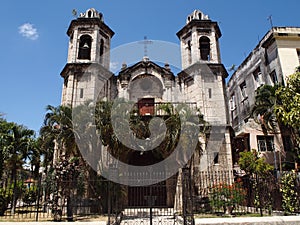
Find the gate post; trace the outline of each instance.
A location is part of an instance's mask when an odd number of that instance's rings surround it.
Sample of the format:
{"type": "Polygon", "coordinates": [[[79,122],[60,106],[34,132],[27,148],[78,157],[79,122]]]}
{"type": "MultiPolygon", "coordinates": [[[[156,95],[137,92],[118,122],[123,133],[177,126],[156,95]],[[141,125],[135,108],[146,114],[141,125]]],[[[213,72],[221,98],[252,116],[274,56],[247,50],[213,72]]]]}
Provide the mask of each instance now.
{"type": "Polygon", "coordinates": [[[111,219],[112,211],[113,207],[117,207],[116,206],[115,204],[112,208],[113,199],[115,199],[116,198],[112,197],[112,194],[115,194],[115,189],[112,187],[116,187],[115,186],[111,180],[115,180],[116,176],[118,176],[117,172],[117,168],[114,164],[110,164],[109,167],[109,177],[115,179],[109,179],[108,182],[108,218],[107,225],[110,225],[111,223],[111,219]]]}
{"type": "Polygon", "coordinates": [[[182,168],[182,206],[184,225],[194,225],[193,207],[192,200],[191,178],[190,170],[191,169],[186,166],[182,168]]]}

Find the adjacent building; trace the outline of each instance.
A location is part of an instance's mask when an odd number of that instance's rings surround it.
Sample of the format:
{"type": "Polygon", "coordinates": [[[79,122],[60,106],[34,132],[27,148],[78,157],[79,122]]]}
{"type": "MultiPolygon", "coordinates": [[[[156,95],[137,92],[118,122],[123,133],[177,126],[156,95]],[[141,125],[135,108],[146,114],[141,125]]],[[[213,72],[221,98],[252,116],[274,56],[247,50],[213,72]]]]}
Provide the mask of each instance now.
{"type": "Polygon", "coordinates": [[[227,92],[229,103],[230,122],[235,133],[235,137],[233,142],[234,164],[238,159],[238,153],[241,151],[255,149],[266,158],[267,162],[274,165],[278,169],[282,169],[282,165],[294,162],[288,153],[292,147],[288,132],[280,133],[279,129],[274,133],[265,134],[262,129],[261,125],[257,122],[257,118],[252,118],[251,111],[255,102],[255,91],[261,86],[265,84],[272,85],[281,84],[285,84],[287,77],[295,72],[295,68],[299,66],[300,56],[300,27],[272,27],[259,42],[258,44],[232,75],[227,85],[227,92]]]}

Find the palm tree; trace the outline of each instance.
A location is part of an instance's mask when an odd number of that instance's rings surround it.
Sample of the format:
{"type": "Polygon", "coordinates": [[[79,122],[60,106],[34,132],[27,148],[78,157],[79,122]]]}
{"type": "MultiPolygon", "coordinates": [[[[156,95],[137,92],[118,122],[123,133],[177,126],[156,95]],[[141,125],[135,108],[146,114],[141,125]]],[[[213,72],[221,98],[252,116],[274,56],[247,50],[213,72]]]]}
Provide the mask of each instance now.
{"type": "Polygon", "coordinates": [[[47,112],[45,116],[44,123],[43,127],[40,130],[42,144],[41,145],[44,150],[45,156],[45,163],[49,163],[51,157],[53,157],[53,166],[58,174],[57,187],[60,192],[67,200],[68,218],[71,220],[73,216],[71,201],[71,194],[73,189],[76,188],[76,184],[74,187],[71,183],[72,179],[59,177],[59,171],[65,171],[67,175],[73,171],[73,169],[68,167],[68,163],[63,162],[71,162],[74,158],[76,161],[79,156],[79,162],[83,162],[82,158],[79,152],[75,137],[75,131],[73,126],[72,117],[72,110],[70,107],[62,105],[56,107],[49,105],[46,108],[47,112]],[[45,153],[45,150],[50,149],[52,150],[54,147],[53,154],[52,151],[49,154],[45,153]]]}
{"type": "Polygon", "coordinates": [[[5,162],[7,168],[11,170],[11,180],[13,183],[13,194],[12,209],[12,213],[14,213],[17,199],[17,178],[18,174],[17,173],[19,169],[22,169],[24,162],[28,157],[30,153],[30,149],[31,149],[34,136],[34,131],[27,128],[21,125],[18,125],[14,123],[9,123],[10,126],[6,133],[3,136],[5,144],[4,145],[4,150],[7,152],[8,156],[5,162]]]}
{"type": "Polygon", "coordinates": [[[44,124],[40,130],[40,133],[44,142],[43,144],[47,149],[49,146],[53,146],[53,143],[57,143],[55,147],[61,152],[54,152],[54,161],[58,159],[58,154],[64,154],[68,157],[72,155],[78,155],[77,147],[75,139],[74,131],[72,121],[72,109],[67,106],[58,106],[56,107],[49,105],[46,108],[47,112],[44,119],[44,124]]]}
{"type": "Polygon", "coordinates": [[[11,125],[10,123],[9,123],[4,119],[0,116],[0,177],[2,181],[2,177],[4,169],[4,162],[7,156],[7,152],[5,148],[5,138],[8,132],[8,130],[11,125]]]}
{"type": "MultiPolygon", "coordinates": [[[[266,136],[269,132],[273,133],[275,138],[280,142],[278,135],[284,133],[284,131],[288,131],[288,127],[284,126],[281,121],[277,119],[276,113],[276,109],[283,104],[282,103],[280,97],[276,94],[282,87],[278,85],[273,86],[269,85],[263,85],[256,90],[255,104],[252,110],[252,114],[258,121],[261,125],[264,133],[266,136]]],[[[279,159],[279,171],[282,172],[282,165],[281,161],[282,154],[281,149],[278,155],[279,159]]],[[[275,164],[275,169],[277,166],[275,164]]]]}
{"type": "Polygon", "coordinates": [[[33,177],[36,179],[38,179],[39,175],[39,173],[41,165],[41,156],[42,156],[44,152],[42,151],[40,138],[36,138],[38,139],[33,139],[32,141],[30,150],[30,154],[28,155],[29,163],[33,172],[33,177]]]}
{"type": "Polygon", "coordinates": [[[274,110],[277,104],[279,104],[279,100],[276,96],[276,90],[280,87],[277,85],[273,86],[269,85],[263,85],[256,90],[255,102],[254,106],[252,110],[252,115],[261,123],[264,133],[268,133],[268,131],[275,132],[277,128],[278,124],[278,122],[274,110]]]}

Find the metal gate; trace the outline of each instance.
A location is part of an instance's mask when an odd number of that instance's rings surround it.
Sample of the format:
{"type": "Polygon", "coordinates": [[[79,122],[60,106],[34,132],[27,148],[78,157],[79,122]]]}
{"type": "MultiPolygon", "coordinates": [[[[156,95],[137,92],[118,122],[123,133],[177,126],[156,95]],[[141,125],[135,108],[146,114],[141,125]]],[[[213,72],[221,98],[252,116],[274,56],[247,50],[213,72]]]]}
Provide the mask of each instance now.
{"type": "MultiPolygon", "coordinates": [[[[191,199],[187,193],[191,193],[189,169],[184,169],[180,176],[177,174],[163,181],[147,186],[140,186],[134,187],[118,185],[118,188],[125,192],[122,198],[115,199],[113,192],[118,193],[111,185],[110,192],[111,206],[109,212],[110,217],[108,222],[110,223],[126,225],[136,225],[143,224],[156,225],[193,224],[192,208],[191,199]]],[[[155,178],[155,175],[151,176],[155,178]]]]}
{"type": "Polygon", "coordinates": [[[174,224],[174,208],[172,202],[168,202],[168,196],[171,192],[170,188],[174,188],[167,185],[167,181],[163,181],[149,186],[133,187],[128,187],[128,202],[127,206],[123,209],[123,217],[122,224],[137,224],[137,223],[154,225],[152,224],[174,224]]]}

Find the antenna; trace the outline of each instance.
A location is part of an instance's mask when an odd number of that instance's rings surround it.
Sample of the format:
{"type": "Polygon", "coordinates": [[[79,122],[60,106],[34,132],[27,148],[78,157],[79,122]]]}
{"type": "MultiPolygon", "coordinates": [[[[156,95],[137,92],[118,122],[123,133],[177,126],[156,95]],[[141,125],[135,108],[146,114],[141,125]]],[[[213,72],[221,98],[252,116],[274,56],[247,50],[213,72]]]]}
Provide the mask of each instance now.
{"type": "Polygon", "coordinates": [[[269,21],[272,29],[273,27],[272,15],[271,15],[266,19],[269,20],[269,21]]]}
{"type": "Polygon", "coordinates": [[[148,49],[147,45],[153,44],[153,42],[152,41],[147,39],[147,36],[144,36],[144,40],[140,42],[140,44],[144,44],[144,57],[147,57],[148,55],[148,49]]]}

